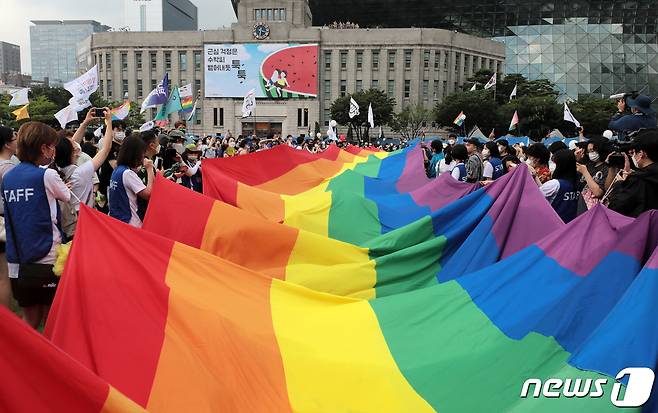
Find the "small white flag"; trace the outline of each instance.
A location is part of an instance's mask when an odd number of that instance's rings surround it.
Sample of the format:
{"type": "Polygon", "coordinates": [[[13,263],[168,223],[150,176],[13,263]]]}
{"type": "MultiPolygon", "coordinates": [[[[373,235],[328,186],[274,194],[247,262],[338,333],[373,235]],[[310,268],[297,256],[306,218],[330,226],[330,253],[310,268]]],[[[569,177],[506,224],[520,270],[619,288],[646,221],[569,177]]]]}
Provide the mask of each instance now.
{"type": "Polygon", "coordinates": [[[251,116],[256,104],[256,100],[255,89],[251,89],[244,98],[243,102],[242,111],[242,117],[245,118],[251,116]]]}
{"type": "Polygon", "coordinates": [[[64,84],[64,88],[71,93],[76,100],[87,100],[91,94],[95,92],[98,88],[98,73],[97,64],[79,77],[71,81],[64,84]]]}
{"type": "Polygon", "coordinates": [[[368,115],[368,121],[370,125],[370,128],[374,128],[375,126],[374,119],[374,115],[373,111],[372,106],[373,105],[369,104],[368,115]]]}
{"type": "Polygon", "coordinates": [[[510,101],[515,97],[517,96],[517,84],[515,84],[515,86],[510,95],[510,101]]]}
{"type": "Polygon", "coordinates": [[[19,90],[12,93],[11,94],[12,98],[9,104],[9,106],[23,106],[28,104],[29,103],[28,94],[28,88],[24,88],[19,90]]]}
{"type": "Polygon", "coordinates": [[[95,137],[100,138],[103,136],[102,131],[102,126],[100,126],[93,133],[95,137]]]}
{"type": "Polygon", "coordinates": [[[581,125],[577,119],[574,116],[570,110],[566,102],[564,104],[564,120],[569,122],[574,123],[577,128],[581,127],[581,125]]]}
{"type": "Polygon", "coordinates": [[[472,88],[471,86],[470,91],[475,91],[476,89],[476,87],[477,83],[473,83],[472,88]]]}
{"type": "Polygon", "coordinates": [[[485,90],[495,86],[497,81],[497,73],[494,73],[491,78],[484,87],[485,90]]]}
{"type": "Polygon", "coordinates": [[[63,130],[66,126],[70,122],[79,120],[78,119],[77,111],[70,105],[57,112],[54,116],[59,122],[63,130]]]}
{"type": "Polygon", "coordinates": [[[350,103],[349,116],[351,119],[360,114],[358,103],[351,97],[350,99],[350,103]]]}
{"type": "Polygon", "coordinates": [[[141,132],[145,132],[150,130],[154,128],[155,126],[155,122],[153,121],[149,121],[140,126],[139,131],[141,132]]]}

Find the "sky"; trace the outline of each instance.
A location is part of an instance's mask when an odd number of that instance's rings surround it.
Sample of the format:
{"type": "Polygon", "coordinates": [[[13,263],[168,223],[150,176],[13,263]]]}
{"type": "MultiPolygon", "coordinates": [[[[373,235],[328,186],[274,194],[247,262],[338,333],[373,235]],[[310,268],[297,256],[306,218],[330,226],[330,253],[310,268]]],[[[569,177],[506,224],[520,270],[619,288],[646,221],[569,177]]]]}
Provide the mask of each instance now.
{"type": "MultiPolygon", "coordinates": [[[[2,24],[0,24],[0,40],[21,46],[21,67],[23,73],[31,73],[29,28],[31,20],[95,20],[112,27],[123,27],[124,15],[124,0],[89,1],[75,0],[0,0],[0,9],[3,15],[2,24]]],[[[198,7],[199,29],[214,29],[228,25],[237,21],[230,0],[190,0],[198,7]]]]}

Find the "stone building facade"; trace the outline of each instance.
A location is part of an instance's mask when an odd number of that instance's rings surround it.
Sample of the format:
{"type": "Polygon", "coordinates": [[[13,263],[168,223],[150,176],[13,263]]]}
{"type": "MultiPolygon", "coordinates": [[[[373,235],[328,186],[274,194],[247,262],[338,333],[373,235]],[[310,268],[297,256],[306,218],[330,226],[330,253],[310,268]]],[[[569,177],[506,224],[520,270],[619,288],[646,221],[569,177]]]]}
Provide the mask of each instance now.
{"type": "MultiPolygon", "coordinates": [[[[505,45],[490,40],[439,29],[339,29],[312,27],[307,0],[244,0],[238,3],[238,22],[229,29],[191,32],[118,32],[94,33],[81,47],[89,56],[78,60],[98,64],[100,76],[100,91],[108,100],[122,100],[125,96],[140,103],[167,72],[172,85],[192,84],[195,94],[200,93],[199,115],[189,129],[198,134],[226,133],[230,130],[235,135],[252,131],[255,123],[258,134],[281,131],[285,134],[299,135],[313,130],[317,120],[325,131],[330,118],[329,109],[336,97],[376,87],[395,99],[397,111],[409,103],[431,107],[464,84],[467,78],[483,67],[500,72],[504,63],[505,45]],[[242,119],[242,98],[212,98],[204,96],[204,44],[242,44],[246,43],[318,44],[317,75],[317,97],[302,99],[258,99],[254,117],[242,119]],[[267,25],[268,35],[263,39],[258,40],[254,28],[267,25]]],[[[154,116],[154,109],[146,117],[154,116]]]]}

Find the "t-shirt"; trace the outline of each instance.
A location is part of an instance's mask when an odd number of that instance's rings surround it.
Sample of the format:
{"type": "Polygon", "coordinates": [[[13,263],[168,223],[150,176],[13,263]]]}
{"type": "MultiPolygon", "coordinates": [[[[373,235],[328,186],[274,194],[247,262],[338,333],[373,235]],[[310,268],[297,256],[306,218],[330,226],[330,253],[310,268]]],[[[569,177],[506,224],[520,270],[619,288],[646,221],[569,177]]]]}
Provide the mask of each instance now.
{"type": "MultiPolygon", "coordinates": [[[[587,168],[592,178],[604,193],[605,191],[605,182],[608,175],[608,166],[604,163],[598,166],[598,167],[592,164],[588,164],[587,168]]],[[[580,182],[581,194],[578,200],[577,214],[579,215],[589,210],[585,198],[595,199],[584,178],[581,176],[580,182]]]]}
{"type": "Polygon", "coordinates": [[[445,157],[444,159],[443,159],[439,162],[438,167],[438,171],[437,176],[438,176],[445,173],[452,172],[457,163],[454,159],[450,163],[446,163],[445,157]]]}
{"type": "MultiPolygon", "coordinates": [[[[54,264],[56,259],[56,249],[62,242],[60,230],[57,226],[57,200],[68,202],[71,196],[69,190],[56,171],[52,169],[46,169],[44,176],[44,184],[49,205],[52,225],[53,237],[53,242],[50,250],[48,254],[36,263],[47,264],[54,264]]],[[[19,264],[9,263],[9,277],[14,278],[18,277],[19,264]]]]}
{"type": "MultiPolygon", "coordinates": [[[[3,160],[5,161],[0,161],[0,187],[2,184],[2,180],[5,174],[11,170],[12,168],[16,166],[16,163],[12,160],[3,160]]],[[[0,215],[4,214],[4,202],[1,196],[0,198],[0,215]]]]}
{"type": "Polygon", "coordinates": [[[75,169],[71,177],[72,191],[78,198],[72,197],[71,204],[77,212],[80,208],[78,199],[93,209],[94,203],[93,189],[94,181],[94,176],[95,174],[93,162],[90,160],[75,169]]]}
{"type": "Polygon", "coordinates": [[[493,176],[494,169],[492,164],[487,160],[484,161],[483,178],[491,179],[493,176]]]}
{"type": "Polygon", "coordinates": [[[465,177],[466,176],[462,176],[465,175],[462,170],[464,165],[463,163],[460,163],[456,164],[451,173],[452,177],[459,181],[463,181],[465,177]],[[459,167],[462,166],[462,168],[459,167]]]}
{"type": "Polygon", "coordinates": [[[135,171],[129,169],[124,172],[122,177],[123,179],[123,184],[127,194],[129,201],[131,213],[131,218],[129,224],[136,227],[142,227],[142,222],[137,213],[138,208],[137,203],[137,194],[146,188],[146,187],[135,171]]]}
{"type": "Polygon", "coordinates": [[[549,203],[552,203],[560,188],[560,182],[556,179],[552,179],[541,185],[539,188],[542,193],[549,203]]]}

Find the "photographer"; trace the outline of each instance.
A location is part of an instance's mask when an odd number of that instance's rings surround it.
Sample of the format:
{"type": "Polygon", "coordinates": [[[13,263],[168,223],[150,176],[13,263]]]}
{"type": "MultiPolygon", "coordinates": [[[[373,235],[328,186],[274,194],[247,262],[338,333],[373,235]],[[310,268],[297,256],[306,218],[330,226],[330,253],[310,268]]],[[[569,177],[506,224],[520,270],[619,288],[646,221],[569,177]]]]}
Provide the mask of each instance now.
{"type": "Polygon", "coordinates": [[[629,133],[643,129],[649,129],[656,128],[656,111],[651,108],[652,99],[645,95],[638,95],[635,97],[625,96],[617,101],[618,113],[612,119],[608,126],[609,130],[616,131],[621,141],[629,133]],[[627,105],[631,111],[631,115],[624,115],[627,105]]]}
{"type": "Polygon", "coordinates": [[[606,161],[610,152],[610,145],[608,140],[601,136],[592,136],[588,142],[582,142],[586,145],[582,148],[580,146],[576,149],[575,153],[577,164],[576,168],[580,176],[580,182],[578,186],[580,193],[578,200],[577,214],[579,215],[590,209],[598,203],[605,193],[606,185],[605,187],[606,180],[609,174],[609,168],[606,161]]]}
{"type": "Polygon", "coordinates": [[[655,163],[658,158],[658,131],[654,130],[640,132],[634,139],[627,154],[623,155],[625,159],[624,169],[619,172],[609,195],[609,208],[627,216],[636,217],[649,209],[658,209],[658,164],[655,163]],[[631,160],[637,169],[632,171],[630,165],[631,160]]]}

